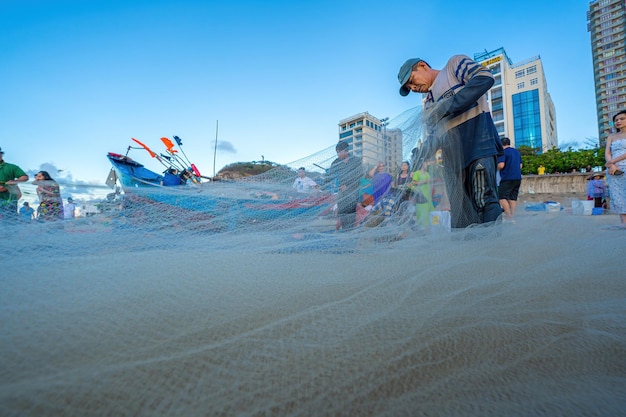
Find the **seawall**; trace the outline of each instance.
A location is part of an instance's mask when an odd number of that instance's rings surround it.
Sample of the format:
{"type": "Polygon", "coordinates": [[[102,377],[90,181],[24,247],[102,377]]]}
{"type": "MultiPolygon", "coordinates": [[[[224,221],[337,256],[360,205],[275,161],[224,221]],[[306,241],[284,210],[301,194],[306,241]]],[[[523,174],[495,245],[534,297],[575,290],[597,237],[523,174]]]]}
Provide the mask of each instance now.
{"type": "Polygon", "coordinates": [[[585,195],[586,189],[587,179],[591,173],[569,173],[567,174],[531,175],[523,176],[520,191],[523,194],[560,194],[585,195]]]}

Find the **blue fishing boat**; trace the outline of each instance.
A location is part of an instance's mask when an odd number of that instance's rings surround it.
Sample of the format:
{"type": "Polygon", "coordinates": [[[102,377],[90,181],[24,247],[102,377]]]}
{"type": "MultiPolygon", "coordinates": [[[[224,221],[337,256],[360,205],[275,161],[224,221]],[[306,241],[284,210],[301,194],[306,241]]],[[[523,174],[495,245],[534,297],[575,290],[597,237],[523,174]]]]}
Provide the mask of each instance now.
{"type": "Polygon", "coordinates": [[[316,193],[312,195],[304,195],[296,193],[291,186],[289,179],[282,181],[273,177],[271,182],[265,178],[261,180],[249,179],[225,182],[215,181],[201,181],[203,177],[197,176],[189,169],[193,178],[177,186],[163,186],[167,170],[162,174],[153,171],[128,156],[110,152],[107,156],[113,167],[108,182],[119,182],[124,192],[124,206],[134,213],[145,213],[148,209],[151,214],[160,214],[167,217],[210,220],[221,229],[232,230],[243,223],[248,224],[262,224],[270,221],[273,228],[278,226],[277,220],[287,220],[328,215],[331,211],[336,199],[332,193],[316,193]]]}

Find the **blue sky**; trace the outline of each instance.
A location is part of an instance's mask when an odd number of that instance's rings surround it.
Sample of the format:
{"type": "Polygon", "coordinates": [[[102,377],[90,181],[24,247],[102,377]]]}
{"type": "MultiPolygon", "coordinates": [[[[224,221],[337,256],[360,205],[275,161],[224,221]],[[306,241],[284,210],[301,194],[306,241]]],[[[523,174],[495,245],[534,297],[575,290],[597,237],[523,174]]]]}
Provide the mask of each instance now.
{"type": "MultiPolygon", "coordinates": [[[[177,135],[183,140],[183,149],[204,175],[212,175],[217,120],[219,124],[216,170],[232,162],[262,159],[285,164],[305,157],[336,143],[340,119],[365,111],[377,117],[392,118],[419,104],[419,95],[401,97],[398,93],[397,70],[407,57],[420,57],[440,69],[450,56],[504,48],[514,63],[540,54],[556,111],[559,142],[584,147],[589,138],[598,138],[590,45],[585,18],[589,2],[581,0],[551,2],[530,0],[511,6],[501,1],[398,1],[300,1],[90,0],[0,0],[0,143],[6,160],[33,171],[45,166],[66,182],[104,183],[109,169],[106,152],[125,153],[133,136],[158,152],[166,151],[159,138],[177,135]]],[[[163,168],[144,151],[132,150],[130,156],[159,171],[163,168]]]]}

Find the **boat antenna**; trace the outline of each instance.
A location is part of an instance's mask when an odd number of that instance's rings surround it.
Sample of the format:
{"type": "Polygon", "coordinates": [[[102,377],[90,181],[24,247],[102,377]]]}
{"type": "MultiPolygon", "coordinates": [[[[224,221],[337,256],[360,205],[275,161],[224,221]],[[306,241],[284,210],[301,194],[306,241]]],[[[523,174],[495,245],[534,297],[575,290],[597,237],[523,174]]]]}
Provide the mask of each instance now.
{"type": "Polygon", "coordinates": [[[173,137],[174,139],[178,145],[187,163],[188,163],[190,167],[192,163],[191,162],[185,153],[182,147],[182,139],[175,135],[173,137]]]}

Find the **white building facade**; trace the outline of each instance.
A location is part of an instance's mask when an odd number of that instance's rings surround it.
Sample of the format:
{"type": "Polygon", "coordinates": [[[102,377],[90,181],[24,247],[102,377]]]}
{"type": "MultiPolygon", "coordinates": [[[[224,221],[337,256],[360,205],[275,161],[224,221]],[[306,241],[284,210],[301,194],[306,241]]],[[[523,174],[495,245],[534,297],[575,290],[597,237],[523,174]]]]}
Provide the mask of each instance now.
{"type": "Polygon", "coordinates": [[[547,87],[547,83],[540,56],[535,56],[514,65],[502,47],[493,51],[474,54],[474,60],[488,68],[495,78],[495,82],[487,95],[495,125],[501,137],[508,137],[514,147],[527,146],[535,149],[541,153],[558,146],[555,108],[547,87]]]}
{"type": "Polygon", "coordinates": [[[384,162],[388,171],[392,174],[398,171],[402,160],[402,132],[398,129],[387,129],[387,118],[380,119],[371,115],[366,111],[344,119],[338,123],[339,129],[339,141],[345,141],[349,144],[349,148],[353,155],[361,158],[364,168],[368,170],[372,168],[377,162],[384,162]]]}

